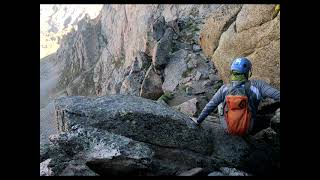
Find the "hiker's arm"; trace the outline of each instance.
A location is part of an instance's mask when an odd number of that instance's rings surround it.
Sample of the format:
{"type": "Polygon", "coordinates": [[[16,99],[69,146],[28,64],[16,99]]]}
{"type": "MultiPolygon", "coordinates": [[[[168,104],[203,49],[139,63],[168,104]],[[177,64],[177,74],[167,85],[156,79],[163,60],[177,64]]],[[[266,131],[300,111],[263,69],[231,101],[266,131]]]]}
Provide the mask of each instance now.
{"type": "Polygon", "coordinates": [[[216,108],[223,100],[224,96],[223,98],[223,90],[225,86],[223,85],[212,98],[209,102],[204,108],[198,118],[197,121],[199,124],[216,108]]]}
{"type": "Polygon", "coordinates": [[[264,81],[260,81],[261,84],[260,89],[261,94],[263,98],[268,97],[273,99],[277,101],[280,101],[280,91],[271,86],[264,81]]]}

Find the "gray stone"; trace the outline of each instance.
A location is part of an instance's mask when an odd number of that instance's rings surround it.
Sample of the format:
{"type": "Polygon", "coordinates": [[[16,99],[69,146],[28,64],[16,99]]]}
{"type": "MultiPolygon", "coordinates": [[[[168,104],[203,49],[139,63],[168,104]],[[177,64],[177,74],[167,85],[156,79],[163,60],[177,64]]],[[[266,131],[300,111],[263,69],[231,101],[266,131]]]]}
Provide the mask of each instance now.
{"type": "Polygon", "coordinates": [[[161,39],[165,32],[166,28],[165,18],[162,16],[161,16],[157,19],[156,19],[152,26],[152,37],[155,39],[153,40],[159,41],[161,39]]]}
{"type": "Polygon", "coordinates": [[[48,159],[40,163],[40,176],[50,176],[52,175],[52,171],[51,168],[48,167],[49,164],[51,160],[52,159],[48,159]]]}
{"type": "Polygon", "coordinates": [[[251,146],[251,151],[248,157],[243,160],[242,169],[250,173],[258,176],[272,174],[276,174],[280,172],[280,166],[279,168],[280,160],[280,133],[275,132],[272,128],[268,128],[264,129],[254,135],[249,139],[251,146]]]}
{"type": "Polygon", "coordinates": [[[214,142],[213,153],[212,155],[220,158],[235,166],[240,165],[246,158],[249,155],[250,151],[250,145],[240,136],[231,136],[225,132],[221,123],[224,119],[219,119],[219,117],[208,116],[206,120],[202,122],[202,127],[206,129],[211,129],[213,134],[212,137],[214,142]]]}
{"type": "Polygon", "coordinates": [[[219,169],[223,172],[222,173],[228,176],[249,176],[249,174],[239,170],[238,170],[234,168],[222,167],[219,169]]]}
{"type": "Polygon", "coordinates": [[[206,154],[211,152],[212,139],[207,138],[211,135],[207,132],[197,128],[193,123],[189,121],[189,117],[168,107],[160,105],[160,104],[150,100],[139,97],[132,96],[114,95],[115,96],[93,98],[83,97],[63,97],[56,100],[55,104],[57,112],[57,122],[60,132],[68,131],[69,129],[78,124],[87,126],[100,128],[102,130],[107,130],[114,133],[129,137],[135,140],[146,142],[162,146],[179,148],[192,150],[199,153],[206,154]],[[136,124],[128,123],[127,120],[131,121],[135,120],[136,124]]]}
{"type": "Polygon", "coordinates": [[[51,134],[54,134],[58,132],[57,126],[55,123],[55,112],[54,103],[52,102],[50,102],[47,106],[41,109],[40,110],[40,144],[44,145],[42,146],[44,147],[48,146],[49,141],[48,138],[51,134]]]}
{"type": "Polygon", "coordinates": [[[150,66],[142,83],[140,92],[140,96],[145,98],[150,99],[156,100],[163,94],[162,85],[162,80],[160,76],[155,72],[152,66],[150,66]]]}
{"type": "Polygon", "coordinates": [[[163,69],[166,65],[168,62],[168,58],[169,54],[172,50],[172,43],[173,33],[174,33],[172,28],[167,28],[164,35],[163,36],[157,43],[154,48],[152,59],[152,62],[153,66],[157,69],[163,69]]]}
{"type": "Polygon", "coordinates": [[[139,67],[139,63],[137,58],[136,56],[135,60],[134,60],[132,65],[131,66],[130,73],[128,74],[136,73],[140,71],[141,69],[141,67],[139,67]]]}
{"type": "Polygon", "coordinates": [[[44,144],[40,142],[40,163],[49,158],[49,144],[44,144]]]}
{"type": "Polygon", "coordinates": [[[200,79],[203,80],[209,79],[209,72],[207,71],[201,71],[201,75],[200,79]]]}
{"type": "Polygon", "coordinates": [[[178,19],[178,18],[171,21],[167,22],[166,26],[167,24],[167,28],[172,28],[173,29],[175,33],[179,34],[180,31],[178,23],[178,19]]]}
{"type": "Polygon", "coordinates": [[[202,74],[198,71],[197,72],[194,78],[195,81],[199,81],[202,74]]]}
{"type": "Polygon", "coordinates": [[[120,90],[120,94],[132,95],[139,96],[140,94],[141,86],[145,77],[145,75],[147,71],[148,65],[149,67],[151,63],[148,60],[147,55],[143,52],[139,51],[133,62],[132,66],[131,64],[131,69],[128,76],[127,75],[122,83],[120,90]]]}
{"type": "Polygon", "coordinates": [[[82,164],[76,165],[72,164],[68,164],[66,168],[61,172],[62,173],[58,175],[61,176],[98,176],[98,174],[97,174],[87,167],[86,165],[82,164]]]}
{"type": "Polygon", "coordinates": [[[272,117],[270,126],[276,133],[280,133],[280,108],[278,108],[274,116],[275,117],[272,117]]]}
{"type": "Polygon", "coordinates": [[[212,81],[218,81],[222,79],[217,75],[215,74],[209,74],[209,79],[212,81]]]}
{"type": "Polygon", "coordinates": [[[221,171],[216,171],[212,172],[209,174],[207,175],[210,176],[249,176],[251,175],[247,173],[236,169],[234,168],[225,167],[221,167],[220,170],[221,171]]]}
{"type": "Polygon", "coordinates": [[[202,86],[205,87],[212,86],[214,83],[214,81],[209,80],[205,80],[204,82],[203,80],[202,86]]]}
{"type": "Polygon", "coordinates": [[[88,70],[90,71],[83,72],[75,79],[71,82],[70,82],[66,88],[67,94],[79,95],[84,96],[89,96],[95,94],[95,88],[93,80],[93,69],[88,70]]]}
{"type": "Polygon", "coordinates": [[[196,95],[205,93],[207,90],[203,85],[203,81],[199,81],[193,80],[195,81],[191,81],[189,86],[192,87],[192,94],[196,95]]]}
{"type": "Polygon", "coordinates": [[[54,175],[85,176],[108,175],[106,174],[114,175],[127,174],[131,173],[134,174],[139,173],[140,170],[138,166],[146,166],[150,165],[150,160],[153,155],[153,151],[144,143],[134,141],[131,139],[104,131],[97,128],[87,127],[82,127],[81,124],[73,127],[67,132],[61,133],[50,137],[50,140],[62,150],[63,154],[56,154],[51,156],[53,169],[54,175]],[[128,161],[135,163],[130,166],[126,166],[128,161]]]}
{"type": "Polygon", "coordinates": [[[142,71],[140,70],[148,71],[146,70],[150,67],[151,63],[151,60],[145,52],[140,51],[136,54],[138,55],[134,58],[137,59],[139,66],[139,70],[142,71]]]}
{"type": "Polygon", "coordinates": [[[218,159],[207,156],[184,149],[175,148],[135,141],[129,138],[119,135],[107,132],[103,127],[95,128],[88,126],[84,126],[77,124],[65,132],[50,136],[51,142],[61,151],[51,155],[52,160],[49,165],[52,169],[52,175],[57,176],[57,175],[94,176],[99,175],[103,176],[108,175],[175,175],[175,173],[190,169],[195,165],[201,165],[210,168],[216,168],[219,164],[223,165],[224,163],[218,159]]]}
{"type": "Polygon", "coordinates": [[[123,81],[124,81],[126,72],[125,70],[127,69],[124,65],[124,60],[126,59],[118,58],[117,58],[110,53],[107,49],[104,49],[99,60],[95,66],[94,68],[94,72],[93,81],[95,86],[96,94],[100,96],[103,95],[113,94],[120,93],[121,86],[123,81]]]}
{"type": "Polygon", "coordinates": [[[131,95],[139,96],[141,84],[142,84],[144,76],[145,73],[142,71],[134,73],[128,75],[122,83],[120,90],[120,94],[131,95]]]}
{"type": "Polygon", "coordinates": [[[162,86],[162,88],[165,92],[167,91],[171,92],[174,91],[182,78],[182,74],[187,70],[187,66],[186,61],[187,51],[183,50],[176,51],[178,52],[173,53],[170,59],[170,61],[166,67],[164,71],[164,82],[162,86]]]}
{"type": "Polygon", "coordinates": [[[181,112],[189,116],[195,116],[195,113],[196,115],[198,108],[197,110],[197,105],[198,101],[197,98],[192,98],[194,99],[191,99],[177,106],[175,106],[173,107],[177,109],[181,112]]]}
{"type": "Polygon", "coordinates": [[[197,68],[197,63],[193,61],[189,61],[187,64],[187,68],[190,69],[197,68]]]}
{"type": "Polygon", "coordinates": [[[198,52],[201,51],[201,47],[199,45],[195,44],[194,44],[192,48],[194,52],[198,52]]]}
{"type": "Polygon", "coordinates": [[[192,87],[188,87],[190,86],[186,87],[186,91],[185,89],[187,95],[190,96],[191,96],[193,91],[192,87]]]}
{"type": "Polygon", "coordinates": [[[202,172],[203,170],[203,168],[194,168],[192,169],[181,173],[177,176],[195,176],[202,172]]]}
{"type": "Polygon", "coordinates": [[[186,83],[192,80],[192,77],[190,76],[187,77],[182,79],[179,83],[179,85],[185,84],[186,83]]]}
{"type": "Polygon", "coordinates": [[[192,50],[192,45],[187,43],[176,41],[173,43],[173,51],[176,50],[182,49],[187,50],[192,50]]]}
{"type": "Polygon", "coordinates": [[[208,176],[225,176],[222,172],[216,171],[209,173],[208,176]]]}

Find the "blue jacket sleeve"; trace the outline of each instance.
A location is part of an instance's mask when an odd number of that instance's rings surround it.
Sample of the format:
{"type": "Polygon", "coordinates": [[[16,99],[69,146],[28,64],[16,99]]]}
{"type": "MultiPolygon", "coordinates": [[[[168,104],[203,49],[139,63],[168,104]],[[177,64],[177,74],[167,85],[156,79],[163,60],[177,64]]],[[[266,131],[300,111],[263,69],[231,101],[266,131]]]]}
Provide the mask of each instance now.
{"type": "Polygon", "coordinates": [[[259,81],[260,89],[259,87],[262,96],[263,98],[268,97],[273,99],[277,101],[280,101],[280,91],[274,88],[268,84],[264,81],[259,81]]]}
{"type": "Polygon", "coordinates": [[[220,103],[224,101],[224,89],[226,86],[224,85],[222,86],[221,86],[219,90],[215,94],[209,102],[204,108],[199,116],[197,120],[198,123],[200,123],[215,109],[220,103]]]}

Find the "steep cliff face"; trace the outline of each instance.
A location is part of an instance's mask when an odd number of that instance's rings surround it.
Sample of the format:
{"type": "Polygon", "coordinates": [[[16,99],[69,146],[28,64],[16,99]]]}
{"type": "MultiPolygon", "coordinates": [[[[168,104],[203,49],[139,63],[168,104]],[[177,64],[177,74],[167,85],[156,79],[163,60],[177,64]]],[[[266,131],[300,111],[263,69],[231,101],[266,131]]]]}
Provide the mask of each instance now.
{"type": "MultiPolygon", "coordinates": [[[[106,41],[107,45],[102,54],[95,68],[95,75],[94,79],[97,95],[102,95],[119,93],[124,79],[131,68],[133,61],[140,51],[146,54],[146,59],[154,61],[155,53],[161,54],[166,62],[170,62],[170,55],[181,49],[187,49],[186,55],[190,54],[194,54],[192,47],[194,44],[198,44],[198,35],[201,24],[210,11],[216,9],[219,5],[107,5],[102,8],[101,20],[102,24],[101,28],[102,36],[106,41]],[[173,31],[167,33],[170,37],[166,38],[165,30],[170,26],[174,26],[173,31]],[[156,23],[159,18],[164,20],[163,21],[159,31],[156,23]],[[152,34],[158,34],[158,39],[152,34]],[[168,47],[169,44],[174,47],[168,47]],[[168,51],[164,53],[163,49],[168,51]]],[[[205,61],[207,59],[203,58],[201,60],[205,61]]]]}

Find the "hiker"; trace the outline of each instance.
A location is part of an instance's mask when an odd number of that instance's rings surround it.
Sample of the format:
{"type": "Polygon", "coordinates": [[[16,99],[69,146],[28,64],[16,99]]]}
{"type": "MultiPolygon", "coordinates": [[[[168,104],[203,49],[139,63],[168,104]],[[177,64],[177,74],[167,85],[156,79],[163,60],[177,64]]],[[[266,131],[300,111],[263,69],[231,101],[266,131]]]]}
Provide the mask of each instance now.
{"type": "Polygon", "coordinates": [[[225,118],[220,118],[221,123],[226,132],[232,135],[236,135],[241,136],[247,134],[251,132],[255,125],[255,119],[259,103],[264,98],[268,97],[280,102],[280,91],[272,87],[264,81],[260,80],[248,80],[252,74],[252,64],[247,58],[241,57],[234,60],[231,66],[231,84],[223,85],[212,98],[202,111],[197,120],[191,118],[198,126],[220,103],[219,114],[225,118]]]}

